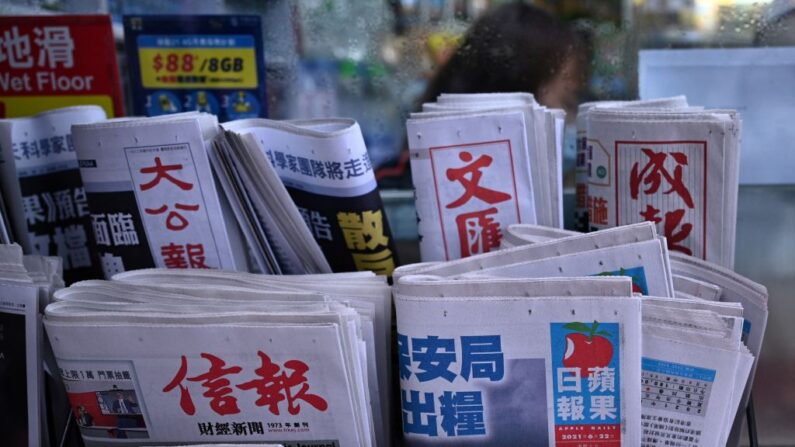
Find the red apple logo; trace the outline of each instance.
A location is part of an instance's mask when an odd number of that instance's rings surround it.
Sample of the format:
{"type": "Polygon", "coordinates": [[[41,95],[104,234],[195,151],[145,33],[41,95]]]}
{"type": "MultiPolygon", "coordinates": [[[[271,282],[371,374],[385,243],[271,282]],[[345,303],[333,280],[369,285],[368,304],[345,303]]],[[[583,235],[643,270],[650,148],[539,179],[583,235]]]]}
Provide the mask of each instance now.
{"type": "Polygon", "coordinates": [[[566,335],[566,349],[562,362],[564,366],[569,368],[580,367],[580,377],[587,377],[590,375],[589,368],[602,367],[607,367],[612,359],[613,353],[613,348],[612,344],[608,338],[611,334],[604,330],[598,331],[599,323],[595,320],[591,326],[580,322],[575,322],[564,325],[564,328],[575,332],[566,335]]]}

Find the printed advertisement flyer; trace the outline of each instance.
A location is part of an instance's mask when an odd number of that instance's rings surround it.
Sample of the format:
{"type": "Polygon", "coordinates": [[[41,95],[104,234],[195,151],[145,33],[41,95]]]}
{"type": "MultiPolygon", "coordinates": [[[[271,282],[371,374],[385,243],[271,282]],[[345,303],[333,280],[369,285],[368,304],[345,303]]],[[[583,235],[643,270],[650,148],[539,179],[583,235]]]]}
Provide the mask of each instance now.
{"type": "Polygon", "coordinates": [[[212,16],[208,15],[196,16],[183,15],[179,16],[124,16],[125,38],[134,115],[154,116],[195,110],[216,114],[221,122],[246,118],[265,117],[267,109],[265,86],[262,31],[260,17],[235,15],[212,16]]]}

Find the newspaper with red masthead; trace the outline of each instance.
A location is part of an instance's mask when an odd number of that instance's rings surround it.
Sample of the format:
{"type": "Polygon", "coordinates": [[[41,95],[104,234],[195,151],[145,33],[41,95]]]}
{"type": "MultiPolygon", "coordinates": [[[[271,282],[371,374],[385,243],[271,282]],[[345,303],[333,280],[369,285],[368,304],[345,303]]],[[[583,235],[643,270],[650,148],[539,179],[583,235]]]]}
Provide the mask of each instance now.
{"type": "Polygon", "coordinates": [[[587,116],[589,111],[601,108],[618,107],[636,109],[684,108],[688,106],[686,96],[678,96],[674,97],[645,100],[621,101],[596,101],[579,104],[576,120],[575,188],[574,219],[574,228],[579,231],[588,232],[588,214],[590,206],[588,200],[588,185],[590,153],[604,149],[599,144],[588,137],[588,127],[587,116]]]}
{"type": "Polygon", "coordinates": [[[592,147],[588,181],[589,221],[591,229],[601,229],[643,221],[653,221],[666,238],[670,250],[686,254],[729,268],[733,267],[738,187],[740,118],[735,110],[692,110],[688,109],[648,110],[613,107],[592,109],[587,115],[589,143],[592,147]]]}
{"type": "Polygon", "coordinates": [[[90,211],[101,266],[106,278],[123,271],[154,267],[183,268],[246,269],[246,259],[239,231],[228,210],[228,204],[216,185],[206,151],[210,140],[218,131],[217,117],[205,113],[189,112],[149,118],[127,118],[73,126],[72,133],[90,211]]]}
{"type": "Polygon", "coordinates": [[[457,259],[498,249],[504,228],[513,223],[538,223],[558,227],[562,225],[562,197],[560,165],[561,132],[564,115],[561,111],[549,110],[537,104],[531,95],[519,93],[502,94],[441,95],[434,104],[425,104],[422,112],[413,114],[407,122],[407,130],[421,239],[420,248],[423,262],[457,259]]]}
{"type": "MultiPolygon", "coordinates": [[[[290,447],[307,445],[360,446],[380,445],[385,428],[379,399],[372,392],[379,392],[374,329],[375,306],[363,300],[332,299],[327,295],[286,287],[251,287],[235,279],[237,274],[226,272],[230,285],[212,281],[178,285],[149,278],[147,286],[121,281],[86,281],[57,292],[56,301],[46,308],[44,321],[82,438],[89,446],[131,442],[141,445],[178,444],[204,442],[276,442],[290,447]]],[[[375,276],[308,275],[300,279],[306,284],[336,282],[373,291],[375,276]]]]}

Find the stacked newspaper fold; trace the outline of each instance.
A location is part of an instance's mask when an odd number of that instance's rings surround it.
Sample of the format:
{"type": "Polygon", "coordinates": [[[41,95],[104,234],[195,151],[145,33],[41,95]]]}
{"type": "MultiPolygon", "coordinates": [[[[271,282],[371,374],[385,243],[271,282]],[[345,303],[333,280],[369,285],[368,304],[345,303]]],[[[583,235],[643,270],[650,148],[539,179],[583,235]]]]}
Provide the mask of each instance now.
{"type": "Polygon", "coordinates": [[[740,120],[735,110],[699,110],[691,108],[641,109],[616,106],[590,109],[587,114],[587,133],[590,161],[588,183],[589,220],[591,229],[601,229],[645,220],[655,222],[665,236],[670,249],[731,268],[734,261],[739,165],[739,146],[740,120]]]}
{"type": "Polygon", "coordinates": [[[468,442],[492,446],[525,445],[530,441],[535,445],[590,445],[587,440],[599,439],[605,445],[640,445],[640,404],[641,300],[633,296],[629,278],[506,279],[482,278],[450,279],[428,275],[409,275],[401,278],[394,288],[397,317],[399,370],[404,433],[407,445],[463,445],[468,442]]]}
{"type": "Polygon", "coordinates": [[[212,151],[212,160],[241,227],[260,267],[265,272],[310,273],[318,272],[368,270],[389,276],[396,265],[394,245],[365,144],[358,124],[352,119],[324,119],[300,121],[278,121],[262,119],[232,121],[223,125],[226,132],[216,138],[212,151]]]}
{"type": "Polygon", "coordinates": [[[114,276],[114,280],[128,283],[145,285],[155,282],[165,287],[186,287],[201,288],[195,284],[252,288],[256,290],[282,290],[310,292],[326,296],[330,299],[374,308],[374,355],[369,358],[376,363],[378,393],[373,392],[376,381],[369,381],[375,407],[380,404],[381,411],[374,413],[375,425],[378,433],[389,433],[391,402],[390,384],[391,358],[389,354],[389,341],[391,337],[392,306],[391,299],[391,290],[383,276],[377,276],[370,272],[336,273],[332,275],[261,275],[236,272],[150,269],[124,273],[114,276]],[[384,431],[377,430],[383,420],[384,431]]]}
{"type": "Polygon", "coordinates": [[[224,131],[214,139],[211,151],[211,159],[232,209],[249,246],[253,248],[252,255],[260,271],[271,274],[301,274],[309,272],[331,272],[331,268],[313,237],[309,226],[305,225],[300,213],[272,166],[264,157],[259,148],[249,140],[248,144],[240,135],[228,131],[224,131]]]}
{"type": "Polygon", "coordinates": [[[746,383],[738,385],[744,388],[739,408],[735,416],[730,438],[728,445],[734,446],[739,445],[744,417],[744,411],[749,401],[756,368],[761,350],[768,317],[768,295],[767,290],[764,286],[754,282],[726,268],[688,256],[675,253],[671,253],[671,270],[677,275],[708,284],[720,290],[720,303],[740,303],[744,311],[744,320],[742,328],[742,340],[754,357],[754,361],[746,383]]]}
{"type": "MultiPolygon", "coordinates": [[[[531,227],[526,230],[532,234],[546,234],[550,240],[536,242],[514,238],[520,245],[494,252],[454,261],[403,266],[395,271],[398,329],[401,330],[402,316],[398,295],[404,278],[435,278],[457,284],[461,281],[478,280],[486,283],[511,278],[516,281],[554,277],[612,275],[632,277],[632,293],[647,295],[643,299],[643,397],[642,402],[643,442],[629,444],[649,446],[672,440],[695,446],[723,446],[730,437],[736,444],[742,424],[742,411],[746,406],[767,318],[767,293],[764,287],[746,279],[729,270],[686,255],[666,252],[664,239],[657,237],[654,223],[644,222],[595,232],[551,239],[555,234],[531,227]]],[[[482,309],[470,316],[489,314],[490,310],[482,309]]],[[[443,292],[434,292],[436,297],[456,296],[443,292]]],[[[472,324],[477,326],[483,318],[477,316],[472,324]]],[[[456,307],[447,302],[446,312],[456,307]]],[[[404,407],[404,419],[409,415],[404,407]]]]}
{"type": "Polygon", "coordinates": [[[719,303],[700,300],[660,298],[643,299],[642,419],[644,447],[665,444],[719,447],[726,445],[754,359],[741,340],[743,322],[743,307],[736,303],[719,303]]]}
{"type": "Polygon", "coordinates": [[[21,246],[15,245],[0,245],[0,401],[3,407],[14,411],[5,411],[0,426],[4,445],[48,445],[51,438],[47,425],[48,419],[42,363],[46,349],[42,342],[40,307],[48,303],[51,295],[55,290],[63,286],[61,261],[57,258],[34,255],[24,255],[21,246]]]}
{"type": "Polygon", "coordinates": [[[218,130],[217,117],[205,113],[190,112],[149,118],[114,119],[94,124],[76,125],[72,128],[74,144],[80,162],[80,171],[86,190],[100,261],[106,278],[123,271],[149,267],[246,269],[245,256],[237,226],[232,219],[224,196],[218,192],[211,169],[206,149],[218,130]]]}
{"type": "Polygon", "coordinates": [[[580,232],[563,229],[531,224],[514,224],[509,225],[503,236],[500,249],[509,248],[521,245],[526,245],[580,234],[580,232]]]}
{"type": "Polygon", "coordinates": [[[387,445],[387,373],[385,310],[390,291],[383,278],[363,273],[291,276],[270,276],[218,271],[182,270],[146,270],[124,273],[113,281],[84,281],[55,293],[56,302],[46,308],[44,322],[76,414],[90,412],[93,422],[80,428],[87,445],[110,445],[119,433],[141,444],[201,442],[278,442],[286,446],[313,445],[387,445]]]}
{"type": "Polygon", "coordinates": [[[408,138],[419,225],[421,257],[423,261],[452,260],[497,249],[503,232],[512,223],[526,223],[562,227],[562,135],[565,112],[540,106],[528,93],[490,94],[441,94],[435,103],[423,104],[423,112],[412,114],[407,123],[408,138]]]}
{"type": "Polygon", "coordinates": [[[403,266],[396,269],[394,277],[398,278],[410,274],[434,275],[448,277],[460,276],[465,277],[482,276],[520,278],[599,276],[627,276],[632,278],[633,292],[645,295],[674,297],[673,284],[666,245],[663,239],[657,236],[655,227],[650,221],[621,227],[593,233],[583,234],[505,249],[464,259],[440,263],[428,263],[403,266]]]}
{"type": "Polygon", "coordinates": [[[71,132],[72,125],[98,122],[107,119],[103,108],[96,106],[80,106],[49,110],[31,117],[0,120],[0,188],[2,195],[0,202],[0,243],[17,242],[26,252],[45,256],[56,255],[62,257],[65,278],[68,282],[100,276],[99,262],[95,254],[92,230],[84,187],[81,178],[71,132]]]}
{"type": "Polygon", "coordinates": [[[598,101],[579,104],[576,123],[575,188],[574,223],[574,228],[579,231],[585,232],[589,231],[588,220],[588,212],[590,207],[588,201],[588,183],[590,160],[589,152],[594,151],[604,150],[588,136],[587,115],[590,110],[600,108],[616,107],[634,109],[657,109],[684,108],[688,107],[686,96],[673,97],[648,100],[622,101],[598,101]]]}

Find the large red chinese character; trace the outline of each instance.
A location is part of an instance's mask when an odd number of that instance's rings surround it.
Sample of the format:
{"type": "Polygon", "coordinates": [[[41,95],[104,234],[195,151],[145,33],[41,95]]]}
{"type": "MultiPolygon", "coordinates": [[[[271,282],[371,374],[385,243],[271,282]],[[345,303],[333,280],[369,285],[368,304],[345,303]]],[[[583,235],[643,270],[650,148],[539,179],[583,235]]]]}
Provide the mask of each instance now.
{"type": "Polygon", "coordinates": [[[161,179],[165,178],[173,184],[181,189],[186,191],[193,188],[193,184],[180,180],[172,176],[168,171],[177,171],[182,170],[183,166],[182,164],[163,165],[161,161],[160,157],[155,157],[155,166],[141,168],[139,173],[146,174],[155,173],[155,178],[148,182],[140,185],[142,191],[147,191],[160,183],[161,179]]]}
{"type": "Polygon", "coordinates": [[[207,389],[202,395],[210,399],[210,406],[213,411],[220,415],[239,414],[240,410],[237,404],[237,399],[231,395],[233,389],[230,387],[231,381],[223,376],[240,373],[242,368],[238,366],[225,367],[226,365],[223,360],[211,354],[202,353],[201,357],[209,361],[211,366],[206,373],[186,379],[195,382],[202,382],[202,386],[207,389]]]}
{"type": "MultiPolygon", "coordinates": [[[[494,204],[511,199],[510,195],[502,192],[479,186],[479,182],[482,177],[481,169],[485,168],[491,165],[493,158],[485,154],[480,156],[477,160],[469,164],[459,168],[453,168],[447,169],[446,174],[447,178],[452,181],[458,181],[465,189],[464,194],[454,201],[446,205],[447,208],[456,208],[468,202],[472,197],[476,197],[490,204],[494,204]]],[[[471,153],[464,151],[459,154],[459,158],[463,161],[468,163],[472,161],[473,157],[471,153]]]]}
{"type": "Polygon", "coordinates": [[[206,258],[203,244],[176,244],[172,242],[166,245],[160,247],[164,265],[168,268],[180,268],[184,269],[189,268],[210,268],[206,264],[206,258]]]}
{"type": "MultiPolygon", "coordinates": [[[[166,226],[169,230],[176,231],[180,231],[189,226],[189,221],[177,211],[173,210],[168,213],[166,220],[166,226]]],[[[158,215],[168,211],[168,205],[163,204],[161,207],[155,209],[145,208],[145,213],[152,215],[158,215]]],[[[189,205],[179,203],[175,204],[175,208],[186,211],[198,211],[200,206],[198,204],[194,205],[189,205]]]]}
{"type": "Polygon", "coordinates": [[[181,365],[177,373],[169,384],[164,387],[162,391],[166,394],[178,386],[180,389],[180,406],[184,413],[188,415],[195,415],[195,407],[188,389],[182,385],[182,382],[186,376],[188,367],[187,358],[183,355],[181,358],[181,365]]]}
{"type": "Polygon", "coordinates": [[[204,247],[203,244],[186,244],[185,246],[187,250],[189,264],[191,268],[203,268],[207,269],[209,268],[205,263],[204,247]]]}
{"type": "Polygon", "coordinates": [[[649,159],[648,163],[638,172],[638,163],[634,163],[630,175],[630,190],[632,199],[637,199],[641,181],[648,186],[644,191],[644,194],[651,194],[656,192],[660,188],[663,176],[671,187],[663,194],[669,194],[674,191],[681,197],[689,208],[694,208],[693,200],[688,189],[682,179],[683,172],[683,167],[689,163],[686,154],[679,152],[672,152],[670,154],[677,164],[674,170],[673,177],[664,166],[668,153],[663,152],[657,153],[648,148],[643,148],[642,151],[649,159]]]}
{"type": "Polygon", "coordinates": [[[163,258],[164,265],[168,268],[181,268],[183,269],[188,268],[188,264],[185,258],[185,246],[183,245],[172,243],[168,243],[170,244],[161,246],[161,255],[163,258]]]}
{"type": "Polygon", "coordinates": [[[684,209],[674,210],[675,211],[666,212],[665,217],[664,230],[664,234],[667,240],[669,249],[674,251],[678,251],[692,256],[692,250],[685,246],[678,244],[688,237],[693,227],[691,223],[683,223],[679,231],[675,231],[684,217],[685,211],[684,209]]]}
{"type": "Polygon", "coordinates": [[[502,234],[501,233],[499,223],[489,216],[497,214],[498,209],[493,207],[485,210],[461,214],[456,217],[456,221],[461,249],[461,256],[466,257],[474,254],[490,252],[492,248],[499,247],[502,234]]]}
{"type": "MultiPolygon", "coordinates": [[[[684,241],[689,235],[693,227],[692,223],[685,223],[681,225],[680,229],[676,231],[685,213],[685,209],[679,209],[665,213],[664,220],[663,231],[669,249],[673,251],[678,251],[692,256],[692,250],[684,245],[680,245],[680,242],[684,241]]],[[[658,215],[660,210],[648,204],[644,212],[639,213],[646,221],[650,221],[656,224],[663,221],[658,215]]]]}
{"type": "Polygon", "coordinates": [[[280,415],[279,403],[286,399],[288,412],[292,415],[300,414],[301,406],[295,401],[304,401],[319,411],[324,412],[328,407],[326,400],[317,395],[308,393],[309,387],[305,373],[309,371],[308,365],[298,360],[288,360],[283,366],[294,371],[290,375],[280,370],[280,366],[272,362],[269,356],[263,352],[257,351],[261,361],[261,366],[254,371],[262,379],[256,379],[236,386],[244,390],[255,389],[260,396],[255,403],[258,406],[267,406],[272,414],[280,415]],[[292,389],[300,386],[296,393],[292,389]]]}
{"type": "Polygon", "coordinates": [[[639,213],[642,218],[646,221],[654,222],[656,224],[661,222],[662,218],[658,217],[660,210],[655,208],[651,205],[647,205],[645,211],[639,213]]]}

